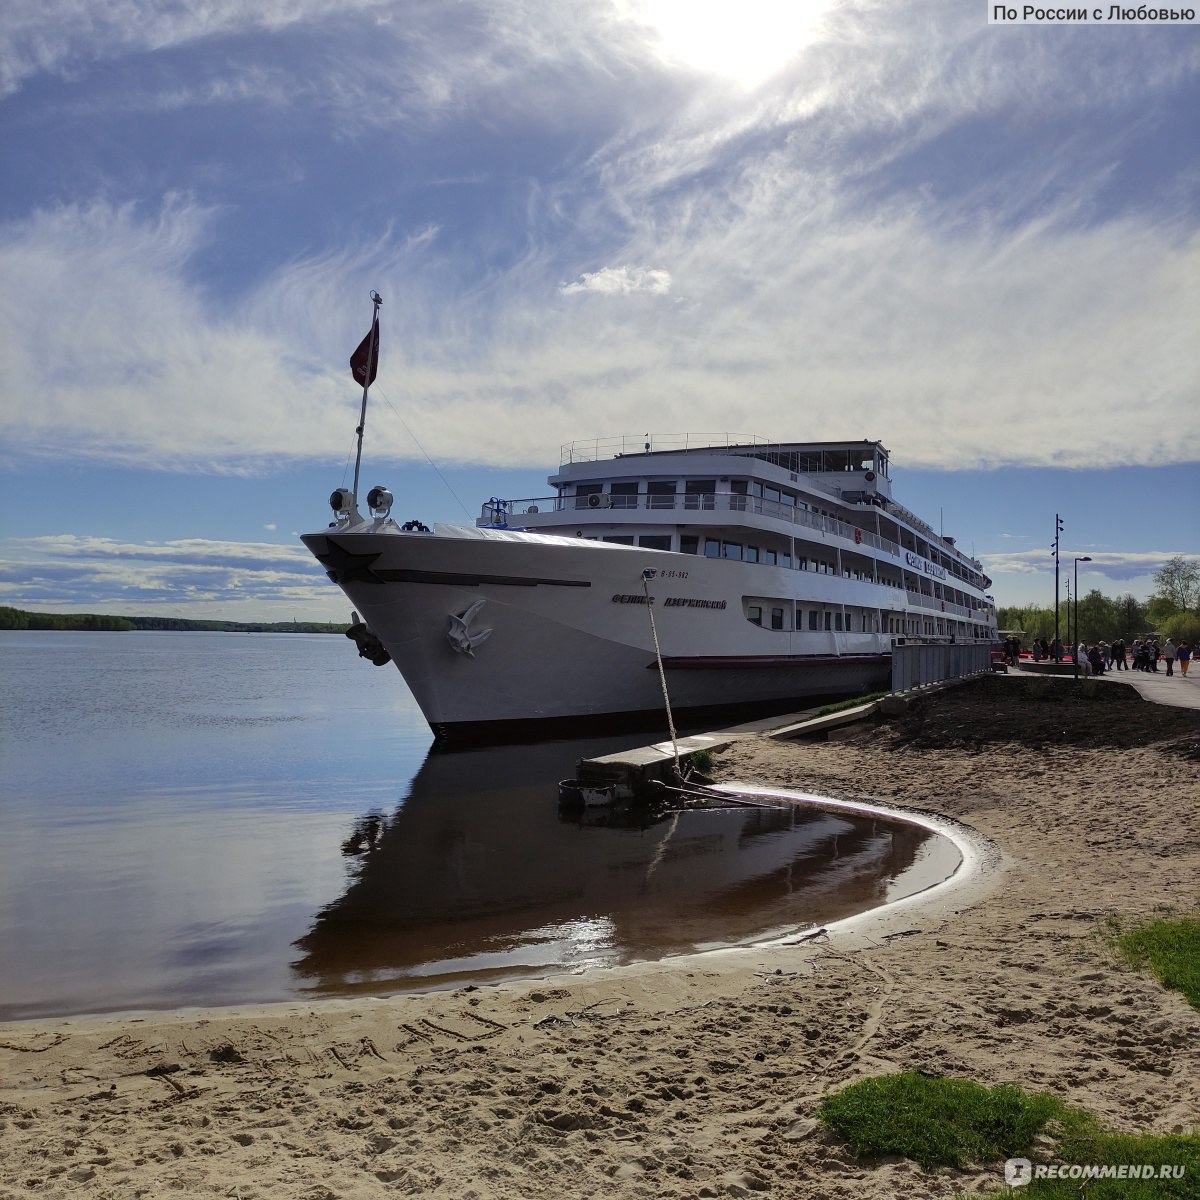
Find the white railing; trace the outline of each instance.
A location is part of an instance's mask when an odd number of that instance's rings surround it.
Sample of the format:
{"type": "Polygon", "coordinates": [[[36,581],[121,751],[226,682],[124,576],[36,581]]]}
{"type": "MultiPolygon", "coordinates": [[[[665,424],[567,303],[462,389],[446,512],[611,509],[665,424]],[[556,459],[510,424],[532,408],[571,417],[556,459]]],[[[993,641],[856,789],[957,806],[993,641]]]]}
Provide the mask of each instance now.
{"type": "MultiPolygon", "coordinates": [[[[857,547],[870,546],[899,558],[901,548],[895,543],[865,530],[858,530],[862,539],[855,540],[856,527],[842,521],[790,505],[745,495],[722,493],[613,495],[609,493],[590,493],[578,496],[549,496],[511,500],[494,500],[482,505],[481,523],[496,528],[508,528],[509,517],[517,518],[516,525],[523,526],[522,517],[591,511],[599,517],[617,510],[623,514],[641,509],[652,511],[748,512],[839,537],[857,547]]],[[[977,611],[949,600],[943,600],[885,579],[866,577],[858,580],[902,594],[912,607],[978,622],[977,611]]]]}
{"type": "MultiPolygon", "coordinates": [[[[748,495],[723,493],[612,494],[608,493],[591,493],[584,495],[538,497],[497,502],[503,506],[502,523],[507,523],[507,517],[591,510],[596,511],[704,511],[749,513],[841,538],[857,546],[869,546],[897,559],[901,558],[901,547],[895,542],[871,531],[797,506],[748,495]]],[[[481,518],[485,524],[495,525],[495,505],[489,501],[483,506],[481,518]]]]}
{"type": "Polygon", "coordinates": [[[772,440],[755,434],[724,433],[686,433],[661,435],[641,434],[577,440],[560,446],[560,465],[579,462],[590,462],[628,455],[667,451],[698,452],[708,449],[741,446],[768,446],[778,444],[772,440]]]}
{"type": "MultiPolygon", "coordinates": [[[[541,497],[502,501],[504,518],[553,512],[600,511],[695,511],[740,512],[777,520],[841,538],[856,545],[870,546],[899,559],[902,551],[898,544],[871,531],[796,506],[749,495],[707,492],[703,493],[630,494],[593,493],[578,495],[541,497]]],[[[489,501],[483,507],[481,518],[487,524],[495,524],[495,505],[489,501]]]]}

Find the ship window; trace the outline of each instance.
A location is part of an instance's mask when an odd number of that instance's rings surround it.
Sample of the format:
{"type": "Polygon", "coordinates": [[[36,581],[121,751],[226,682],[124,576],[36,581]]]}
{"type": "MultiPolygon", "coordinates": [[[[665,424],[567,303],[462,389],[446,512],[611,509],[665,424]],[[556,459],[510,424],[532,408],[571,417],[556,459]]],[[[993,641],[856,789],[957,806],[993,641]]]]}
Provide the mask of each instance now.
{"type": "Polygon", "coordinates": [[[740,560],[743,558],[743,548],[741,543],[724,542],[722,549],[722,556],[726,558],[740,560]]]}
{"type": "Polygon", "coordinates": [[[768,565],[776,565],[777,561],[777,555],[775,550],[770,549],[763,550],[762,562],[768,565]]]}
{"type": "Polygon", "coordinates": [[[783,567],[790,568],[792,565],[791,553],[783,552],[779,556],[779,562],[783,567]]]}
{"type": "Polygon", "coordinates": [[[843,616],[840,611],[834,614],[835,622],[834,626],[836,631],[842,631],[843,627],[843,616]]]}
{"type": "Polygon", "coordinates": [[[832,613],[826,611],[824,614],[824,629],[829,632],[832,628],[832,613]]]}
{"type": "Polygon", "coordinates": [[[797,501],[796,495],[785,491],[781,493],[782,502],[786,505],[795,506],[797,501]]]}
{"type": "Polygon", "coordinates": [[[606,542],[623,545],[634,545],[634,537],[630,535],[612,535],[600,539],[606,542]]]}
{"type": "Polygon", "coordinates": [[[688,554],[698,554],[699,550],[699,540],[697,536],[687,535],[681,535],[680,540],[680,552],[688,554]]]}
{"type": "Polygon", "coordinates": [[[634,509],[638,507],[638,492],[639,486],[637,482],[617,482],[610,485],[610,494],[612,498],[612,508],[634,509]]]}
{"type": "Polygon", "coordinates": [[[603,484],[580,484],[576,486],[575,497],[575,508],[585,508],[589,507],[587,497],[594,495],[600,495],[603,491],[603,484]]]}
{"type": "Polygon", "coordinates": [[[748,606],[747,611],[747,618],[751,623],[762,626],[762,610],[761,606],[748,606]]]}
{"type": "Polygon", "coordinates": [[[764,488],[764,497],[766,500],[778,503],[780,500],[780,493],[778,489],[766,487],[768,488],[764,488]]]}
{"type": "Polygon", "coordinates": [[[705,556],[711,558],[716,558],[720,557],[720,543],[718,539],[706,538],[704,552],[705,556]]]}
{"type": "Polygon", "coordinates": [[[716,488],[715,480],[686,480],[685,485],[685,508],[692,509],[700,508],[713,509],[715,501],[714,496],[716,488]]]}
{"type": "Polygon", "coordinates": [[[803,570],[807,570],[809,565],[808,560],[806,556],[797,556],[797,569],[803,570]]]}
{"type": "Polygon", "coordinates": [[[819,630],[819,625],[820,615],[819,611],[814,609],[809,612],[809,629],[813,631],[819,630]]]}
{"type": "Polygon", "coordinates": [[[753,481],[750,484],[750,494],[756,497],[761,498],[763,495],[763,487],[761,483],[753,481]]]}
{"type": "Polygon", "coordinates": [[[745,549],[745,561],[750,562],[759,562],[759,549],[755,546],[747,546],[745,549]]]}
{"type": "Polygon", "coordinates": [[[780,607],[773,607],[771,610],[771,628],[774,630],[780,630],[784,629],[784,610],[780,607]]]}
{"type": "Polygon", "coordinates": [[[669,509],[674,507],[674,498],[676,491],[676,481],[650,481],[647,486],[649,508],[669,509]]]}
{"type": "Polygon", "coordinates": [[[732,495],[746,495],[748,490],[748,481],[744,480],[731,480],[729,489],[732,495]]]}
{"type": "Polygon", "coordinates": [[[671,535],[641,535],[638,539],[638,543],[641,547],[659,550],[671,551],[671,535]]]}

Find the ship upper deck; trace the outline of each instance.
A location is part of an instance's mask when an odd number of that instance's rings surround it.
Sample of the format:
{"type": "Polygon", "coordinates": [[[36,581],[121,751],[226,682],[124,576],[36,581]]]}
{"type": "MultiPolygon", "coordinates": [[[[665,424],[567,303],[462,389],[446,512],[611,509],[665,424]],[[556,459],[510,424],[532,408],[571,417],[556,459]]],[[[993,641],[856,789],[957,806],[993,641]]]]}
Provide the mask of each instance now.
{"type": "MultiPolygon", "coordinates": [[[[782,503],[789,508],[788,519],[796,520],[796,511],[811,510],[828,519],[852,525],[863,525],[863,514],[872,510],[887,512],[895,543],[910,544],[906,532],[924,542],[924,549],[966,574],[981,574],[981,564],[957,548],[954,538],[946,536],[893,499],[889,452],[881,441],[868,439],[832,441],[784,442],[747,434],[647,434],[577,440],[560,447],[560,469],[547,480],[557,491],[558,507],[572,506],[572,498],[603,491],[612,493],[611,507],[624,510],[639,507],[632,495],[635,481],[645,484],[636,490],[651,493],[646,505],[657,509],[671,503],[656,493],[679,483],[683,492],[692,494],[689,506],[696,506],[695,492],[707,491],[717,494],[744,491],[744,485],[731,482],[738,475],[749,481],[750,494],[766,498],[766,512],[782,503]]],[[[734,494],[729,505],[743,510],[747,503],[734,494]]],[[[751,500],[751,508],[761,513],[765,507],[751,500]]]]}
{"type": "Polygon", "coordinates": [[[873,471],[884,478],[888,477],[889,453],[881,442],[864,439],[839,441],[783,442],[755,435],[725,434],[624,435],[613,437],[576,440],[560,446],[560,469],[583,463],[597,465],[620,461],[623,468],[637,470],[628,460],[648,460],[670,456],[728,456],[752,458],[778,466],[790,472],[812,475],[873,471]]]}

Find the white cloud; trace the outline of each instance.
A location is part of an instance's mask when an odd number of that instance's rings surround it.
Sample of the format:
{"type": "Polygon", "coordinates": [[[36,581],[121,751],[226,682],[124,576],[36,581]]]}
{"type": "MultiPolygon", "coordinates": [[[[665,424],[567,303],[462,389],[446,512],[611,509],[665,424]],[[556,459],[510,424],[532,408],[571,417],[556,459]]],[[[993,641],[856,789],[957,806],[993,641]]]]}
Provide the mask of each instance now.
{"type": "Polygon", "coordinates": [[[13,607],[42,610],[124,613],[155,611],[234,619],[253,612],[251,619],[286,619],[305,614],[315,619],[338,619],[345,605],[304,546],[194,539],[133,543],[110,538],[64,534],[10,539],[4,544],[8,558],[0,564],[0,602],[13,607]]]}
{"type": "MultiPolygon", "coordinates": [[[[904,465],[967,467],[1019,463],[1083,466],[1192,460],[1196,447],[1200,246],[1194,216],[1155,193],[1140,211],[1090,212],[1121,153],[1124,125],[1110,106],[1129,104],[1134,123],[1197,61],[1194,52],[1153,53],[1135,30],[1114,58],[1105,39],[992,30],[946,8],[839,4],[797,61],[753,94],[654,74],[648,36],[592,4],[496,3],[485,20],[451,20],[435,6],[303,1],[250,11],[229,2],[162,12],[131,0],[94,16],[85,4],[17,5],[8,18],[9,39],[37,69],[241,31],[366,18],[379,40],[403,46],[414,71],[348,70],[354,46],[335,37],[307,88],[351,124],[365,113],[414,126],[433,111],[498,140],[579,127],[606,142],[568,141],[572,160],[529,180],[524,211],[466,236],[422,216],[405,226],[389,199],[372,236],[338,234],[226,291],[212,284],[218,203],[177,194],[138,204],[89,195],[0,226],[0,434],[20,456],[231,472],[345,454],[358,413],[344,360],[365,329],[369,286],[386,295],[379,401],[392,400],[436,460],[539,466],[558,443],[593,432],[737,428],[780,438],[881,437],[904,465]],[[921,158],[983,118],[997,135],[1088,110],[1106,104],[1102,118],[1013,161],[958,178],[955,142],[940,173],[921,158]],[[1078,157],[1079,142],[1113,137],[1110,156],[1078,157]],[[670,303],[580,303],[587,296],[672,298],[670,303]]],[[[372,455],[413,457],[412,439],[380,402],[367,425],[372,455]]],[[[404,161],[411,148],[380,141],[377,152],[404,161]]]]}
{"type": "Polygon", "coordinates": [[[667,295],[671,289],[671,277],[667,270],[624,266],[618,268],[606,267],[596,272],[584,273],[575,281],[560,286],[559,290],[564,296],[589,292],[607,295],[626,295],[640,292],[655,295],[667,295]]]}
{"type": "Polygon", "coordinates": [[[0,96],[13,91],[29,77],[42,72],[70,73],[81,64],[132,52],[159,51],[208,38],[252,31],[276,31],[299,22],[322,20],[341,14],[370,12],[391,7],[387,0],[258,0],[251,6],[236,0],[209,0],[205,3],[166,5],[149,0],[112,0],[100,5],[87,0],[7,0],[0,24],[0,96]]]}
{"type": "MultiPolygon", "coordinates": [[[[1138,579],[1149,579],[1171,559],[1180,556],[1200,562],[1200,556],[1176,551],[1157,550],[1137,551],[1106,551],[1092,550],[1087,563],[1080,562],[1079,571],[1081,577],[1100,575],[1109,580],[1123,582],[1138,579]]],[[[1038,550],[1008,553],[986,554],[980,556],[986,572],[992,576],[1053,575],[1054,561],[1051,552],[1038,550]]],[[[1060,569],[1064,579],[1073,573],[1075,552],[1060,554],[1060,569]]]]}

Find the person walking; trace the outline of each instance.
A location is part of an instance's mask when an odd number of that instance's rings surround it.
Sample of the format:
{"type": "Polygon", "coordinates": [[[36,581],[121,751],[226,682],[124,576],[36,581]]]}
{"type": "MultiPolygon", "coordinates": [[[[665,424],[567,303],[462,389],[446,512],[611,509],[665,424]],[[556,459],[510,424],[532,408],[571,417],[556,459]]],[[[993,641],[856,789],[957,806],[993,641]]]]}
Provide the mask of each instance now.
{"type": "Polygon", "coordinates": [[[1177,649],[1172,639],[1169,636],[1162,648],[1163,657],[1166,664],[1166,673],[1167,677],[1172,677],[1174,665],[1177,657],[1177,649]]]}
{"type": "Polygon", "coordinates": [[[1123,638],[1119,638],[1113,642],[1111,650],[1115,670],[1123,670],[1127,669],[1125,643],[1123,638]]]}
{"type": "Polygon", "coordinates": [[[1177,650],[1177,660],[1179,663],[1181,676],[1186,678],[1192,654],[1192,648],[1189,643],[1182,640],[1177,650]]]}

